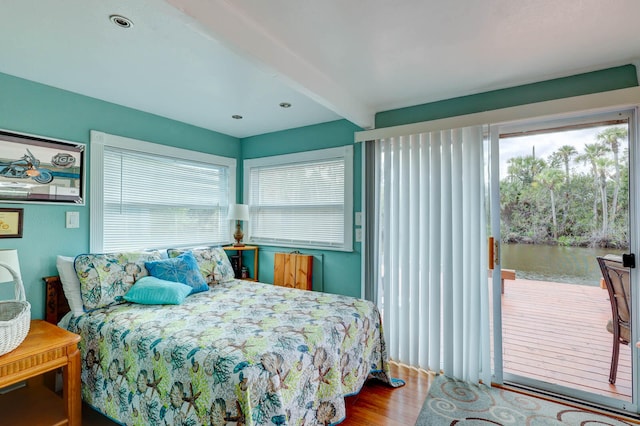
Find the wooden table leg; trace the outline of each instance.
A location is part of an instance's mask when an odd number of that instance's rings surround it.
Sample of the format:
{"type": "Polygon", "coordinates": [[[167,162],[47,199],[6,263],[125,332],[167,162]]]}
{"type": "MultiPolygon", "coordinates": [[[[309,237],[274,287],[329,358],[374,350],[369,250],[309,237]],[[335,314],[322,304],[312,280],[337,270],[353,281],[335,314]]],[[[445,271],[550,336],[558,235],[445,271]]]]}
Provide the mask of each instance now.
{"type": "Polygon", "coordinates": [[[65,408],[68,419],[68,426],[81,426],[81,390],[80,367],[80,353],[75,344],[68,349],[68,362],[67,366],[63,368],[63,398],[65,402],[65,408]]]}

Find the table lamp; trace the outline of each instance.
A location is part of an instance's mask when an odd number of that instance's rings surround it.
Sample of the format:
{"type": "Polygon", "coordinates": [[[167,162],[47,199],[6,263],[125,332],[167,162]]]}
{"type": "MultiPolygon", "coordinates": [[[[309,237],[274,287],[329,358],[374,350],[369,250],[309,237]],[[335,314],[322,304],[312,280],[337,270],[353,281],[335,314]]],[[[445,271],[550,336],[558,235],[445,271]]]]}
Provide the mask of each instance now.
{"type": "Polygon", "coordinates": [[[228,215],[227,219],[232,220],[236,220],[236,229],[233,235],[236,241],[233,245],[236,247],[241,247],[245,245],[242,241],[244,234],[242,230],[240,222],[249,220],[249,206],[245,204],[230,204],[229,206],[228,215]]]}

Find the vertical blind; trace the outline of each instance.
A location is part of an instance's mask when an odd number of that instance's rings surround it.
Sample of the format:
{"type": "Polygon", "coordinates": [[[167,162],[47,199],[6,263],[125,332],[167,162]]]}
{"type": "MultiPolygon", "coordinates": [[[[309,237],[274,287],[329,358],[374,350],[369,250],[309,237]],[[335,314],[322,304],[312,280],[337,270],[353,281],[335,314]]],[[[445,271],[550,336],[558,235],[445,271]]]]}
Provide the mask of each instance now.
{"type": "Polygon", "coordinates": [[[377,299],[383,313],[384,330],[389,344],[389,353],[393,359],[418,367],[444,373],[463,380],[490,383],[490,349],[485,207],[482,140],[482,127],[467,128],[384,139],[375,144],[375,211],[373,217],[375,223],[376,271],[377,299]]]}
{"type": "Polygon", "coordinates": [[[228,167],[149,154],[106,146],[104,150],[103,219],[103,250],[108,251],[202,244],[218,244],[227,242],[230,234],[226,213],[229,202],[228,167]]]}
{"type": "Polygon", "coordinates": [[[344,248],[346,230],[345,222],[346,162],[345,157],[333,158],[272,165],[249,165],[248,202],[250,209],[250,238],[252,242],[260,243],[291,244],[313,247],[344,248]]]}

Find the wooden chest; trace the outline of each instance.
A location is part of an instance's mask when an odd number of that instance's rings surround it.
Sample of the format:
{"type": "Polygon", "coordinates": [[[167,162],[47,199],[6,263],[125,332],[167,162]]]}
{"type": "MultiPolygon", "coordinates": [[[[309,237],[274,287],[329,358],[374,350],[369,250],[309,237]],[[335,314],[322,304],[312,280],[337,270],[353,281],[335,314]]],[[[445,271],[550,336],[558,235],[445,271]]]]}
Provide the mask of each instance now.
{"type": "Polygon", "coordinates": [[[275,253],[274,264],[274,285],[307,290],[312,290],[313,266],[313,256],[294,253],[275,253]]]}

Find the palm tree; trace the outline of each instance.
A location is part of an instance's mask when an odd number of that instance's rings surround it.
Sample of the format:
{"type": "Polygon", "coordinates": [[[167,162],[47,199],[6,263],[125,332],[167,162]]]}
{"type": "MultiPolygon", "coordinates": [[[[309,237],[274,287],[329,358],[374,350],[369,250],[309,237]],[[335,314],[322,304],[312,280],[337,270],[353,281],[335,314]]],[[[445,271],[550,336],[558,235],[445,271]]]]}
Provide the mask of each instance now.
{"type": "Polygon", "coordinates": [[[574,156],[578,155],[578,151],[576,150],[574,146],[568,145],[563,145],[556,151],[552,154],[552,164],[559,162],[563,164],[565,172],[565,179],[566,189],[564,193],[565,203],[565,207],[563,210],[563,214],[562,225],[563,233],[566,226],[568,218],[568,208],[566,207],[569,203],[569,194],[568,189],[570,181],[570,170],[569,166],[571,161],[574,156]]]}
{"type": "Polygon", "coordinates": [[[603,143],[610,148],[613,153],[614,159],[615,174],[614,191],[612,202],[610,220],[612,226],[617,212],[618,197],[620,185],[620,176],[619,151],[620,143],[626,140],[628,134],[627,129],[623,127],[616,126],[614,127],[609,127],[597,134],[597,140],[603,143]]]}
{"type": "MultiPolygon", "coordinates": [[[[599,194],[602,207],[602,214],[603,218],[602,223],[602,235],[606,237],[608,221],[606,190],[606,175],[604,167],[605,165],[602,160],[606,160],[603,157],[609,149],[604,143],[595,143],[593,144],[585,144],[585,152],[576,158],[577,161],[581,161],[591,166],[591,172],[594,179],[594,184],[596,189],[599,194]]],[[[594,199],[594,224],[597,224],[598,219],[597,202],[597,195],[594,199]]]]}
{"type": "Polygon", "coordinates": [[[548,168],[537,174],[535,179],[539,184],[549,189],[550,195],[553,230],[553,236],[556,241],[558,237],[558,232],[556,208],[554,190],[563,182],[563,172],[557,169],[548,168]]]}
{"type": "Polygon", "coordinates": [[[557,160],[561,161],[564,166],[565,174],[565,179],[567,184],[569,183],[570,173],[569,166],[572,158],[578,154],[578,151],[573,146],[569,145],[563,145],[556,151],[551,155],[557,160]]]}
{"type": "Polygon", "coordinates": [[[527,186],[534,182],[535,176],[546,167],[546,162],[542,159],[536,158],[532,155],[527,156],[521,156],[512,158],[508,160],[507,159],[508,167],[507,173],[512,180],[520,181],[523,185],[527,186]]]}
{"type": "Polygon", "coordinates": [[[605,157],[600,157],[595,161],[596,165],[599,185],[602,205],[602,234],[603,238],[607,238],[609,234],[609,225],[607,205],[608,204],[607,189],[607,168],[611,165],[611,160],[605,157]]]}

